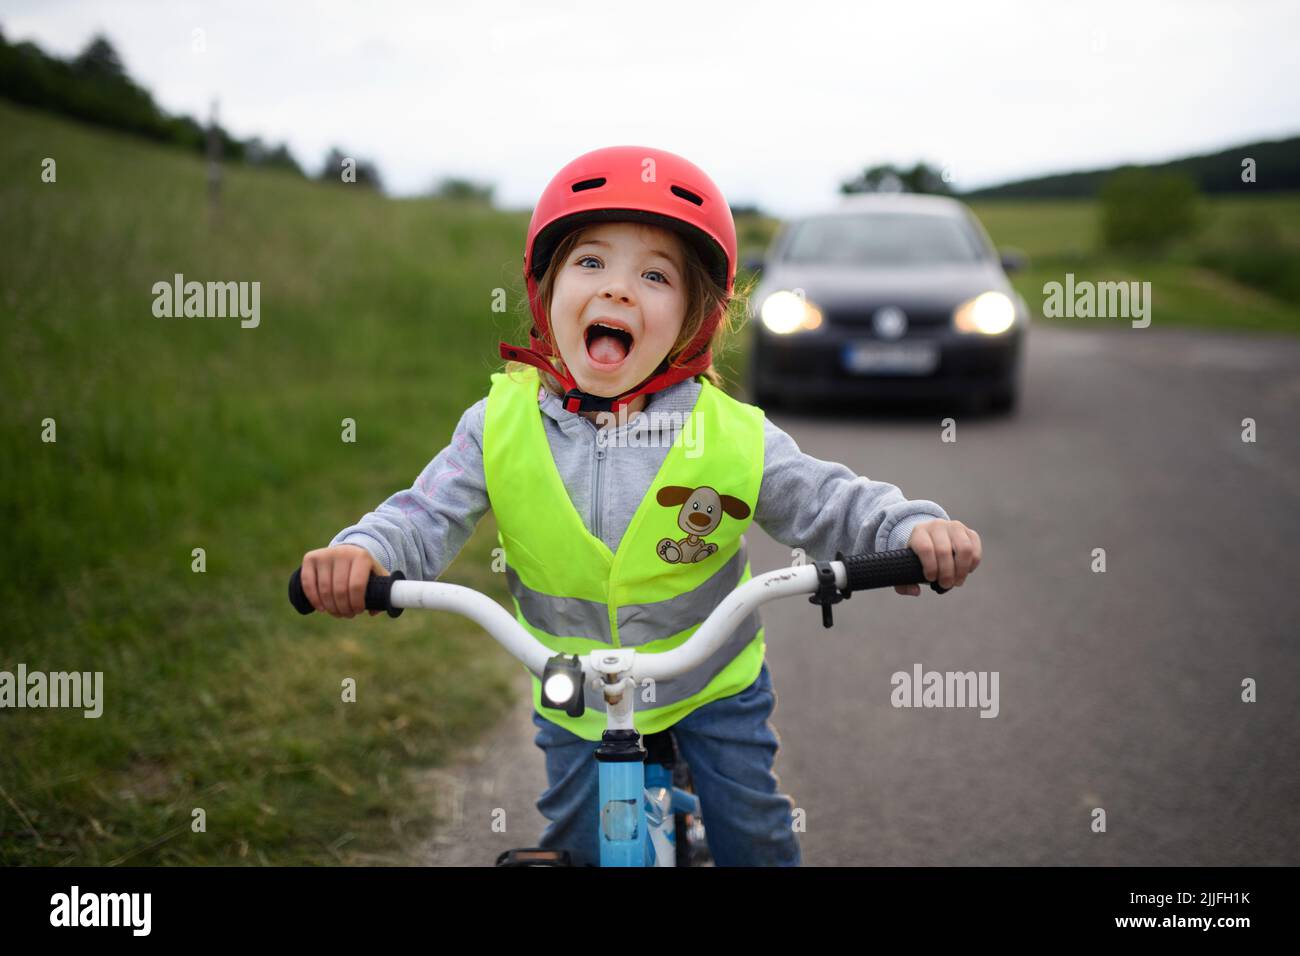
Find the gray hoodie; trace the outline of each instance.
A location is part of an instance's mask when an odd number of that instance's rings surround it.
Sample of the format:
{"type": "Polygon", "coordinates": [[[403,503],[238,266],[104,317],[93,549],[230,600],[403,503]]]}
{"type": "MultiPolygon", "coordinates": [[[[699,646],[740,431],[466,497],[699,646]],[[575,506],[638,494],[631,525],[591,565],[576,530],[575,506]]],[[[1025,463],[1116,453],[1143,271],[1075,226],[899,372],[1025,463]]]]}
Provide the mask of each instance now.
{"type": "MultiPolygon", "coordinates": [[[[786,546],[803,548],[808,560],[832,559],[838,549],[846,554],[905,548],[915,525],[949,515],[929,500],[907,500],[895,485],[858,476],[845,466],[803,454],[788,434],[765,418],[765,465],[754,520],[773,538],[786,546]]],[[[602,430],[582,415],[564,410],[559,398],[539,388],[540,412],[554,461],[574,506],[590,532],[614,552],[674,440],[695,405],[701,384],[691,378],[649,396],[646,407],[623,425],[602,430]]],[[[450,442],[424,469],[411,488],[396,493],[355,524],[339,532],[329,545],[345,543],[364,547],[390,572],[400,569],[409,579],[435,581],[459,552],[490,505],[483,467],[485,396],[464,412],[450,442]]]]}

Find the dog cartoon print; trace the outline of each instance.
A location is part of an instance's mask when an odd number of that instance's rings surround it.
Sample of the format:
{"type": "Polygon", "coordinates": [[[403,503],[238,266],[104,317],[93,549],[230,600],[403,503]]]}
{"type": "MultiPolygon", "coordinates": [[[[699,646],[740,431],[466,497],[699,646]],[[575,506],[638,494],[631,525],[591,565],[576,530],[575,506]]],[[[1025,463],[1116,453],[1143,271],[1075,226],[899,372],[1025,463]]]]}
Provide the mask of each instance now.
{"type": "Polygon", "coordinates": [[[680,507],[676,524],[688,535],[682,539],[662,538],[657,547],[658,557],[669,563],[693,563],[703,560],[718,551],[717,545],[703,540],[704,536],[716,530],[725,514],[737,519],[747,518],[750,514],[750,507],[738,497],[722,494],[708,486],[689,488],[682,486],[666,486],[657,493],[656,501],[664,507],[680,507]]]}

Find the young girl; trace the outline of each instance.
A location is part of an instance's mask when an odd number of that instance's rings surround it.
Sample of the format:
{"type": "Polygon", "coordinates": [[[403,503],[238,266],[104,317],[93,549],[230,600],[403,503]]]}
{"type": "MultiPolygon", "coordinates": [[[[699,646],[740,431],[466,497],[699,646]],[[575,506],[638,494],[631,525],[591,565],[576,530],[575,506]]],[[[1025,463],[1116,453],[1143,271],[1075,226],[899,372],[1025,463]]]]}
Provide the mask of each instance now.
{"type": "MultiPolygon", "coordinates": [[[[496,517],[517,618],[548,647],[569,654],[618,645],[653,654],[682,644],[724,596],[751,576],[743,532],[755,521],[778,542],[803,548],[810,558],[910,547],[921,558],[927,580],[958,587],[981,560],[980,537],[931,501],[904,499],[898,488],[807,455],[757,408],[726,396],[712,363],[712,349],[726,332],[738,256],[733,218],[720,190],[699,168],[672,153],[644,147],[613,147],[584,154],[559,171],[538,201],[528,231],[523,265],[533,323],[529,348],[500,344],[507,371],[492,374],[489,395],[464,412],[452,438],[415,482],[303,559],[303,590],[316,608],[349,619],[363,610],[367,576],[401,570],[411,579],[434,580],[449,565],[489,506],[496,517]]],[[[768,719],[775,704],[760,618],[754,613],[699,670],[635,695],[635,724],[643,735],[669,728],[693,775],[712,856],[718,865],[799,865],[800,851],[792,825],[792,805],[771,770],[779,740],[768,719]]],[[[571,850],[575,863],[597,863],[598,777],[594,750],[605,725],[604,699],[588,687],[582,718],[541,706],[539,679],[533,677],[535,742],[544,751],[549,784],[537,807],[550,820],[539,845],[571,850]]],[[[918,585],[896,591],[919,596],[918,585]]]]}

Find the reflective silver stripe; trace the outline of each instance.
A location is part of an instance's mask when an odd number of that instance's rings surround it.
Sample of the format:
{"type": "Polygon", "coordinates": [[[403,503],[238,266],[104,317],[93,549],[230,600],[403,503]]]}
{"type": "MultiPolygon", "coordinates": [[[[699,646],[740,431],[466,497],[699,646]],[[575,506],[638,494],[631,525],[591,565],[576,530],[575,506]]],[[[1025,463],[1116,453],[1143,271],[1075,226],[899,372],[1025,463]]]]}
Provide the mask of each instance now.
{"type": "MultiPolygon", "coordinates": [[[[702,622],[737,585],[743,573],[747,558],[747,543],[743,536],[734,555],[712,575],[692,590],[658,602],[624,605],[618,609],[619,645],[625,647],[640,646],[670,637],[702,622]]],[[[506,568],[509,589],[518,602],[525,619],[533,626],[555,636],[587,638],[609,644],[613,643],[606,604],[589,600],[551,595],[530,588],[523,584],[514,568],[507,563],[506,568]]]]}
{"type": "MultiPolygon", "coordinates": [[[[680,702],[700,692],[753,640],[761,626],[760,612],[755,610],[739,625],[725,643],[704,664],[690,672],[668,680],[655,682],[653,701],[643,700],[649,686],[638,686],[634,691],[633,709],[638,712],[660,708],[680,702]]],[[[588,687],[585,694],[586,708],[604,713],[606,708],[602,692],[588,687]]]]}
{"type": "Polygon", "coordinates": [[[506,569],[509,589],[515,598],[526,621],[533,626],[551,635],[559,637],[576,637],[597,640],[607,644],[613,644],[606,604],[582,599],[549,595],[532,589],[523,584],[516,571],[507,562],[506,569]]]}
{"type": "Polygon", "coordinates": [[[619,608],[617,615],[620,647],[638,646],[669,637],[703,621],[737,585],[743,572],[747,558],[746,544],[742,535],[741,543],[734,555],[711,576],[692,590],[658,602],[625,605],[619,608]]]}

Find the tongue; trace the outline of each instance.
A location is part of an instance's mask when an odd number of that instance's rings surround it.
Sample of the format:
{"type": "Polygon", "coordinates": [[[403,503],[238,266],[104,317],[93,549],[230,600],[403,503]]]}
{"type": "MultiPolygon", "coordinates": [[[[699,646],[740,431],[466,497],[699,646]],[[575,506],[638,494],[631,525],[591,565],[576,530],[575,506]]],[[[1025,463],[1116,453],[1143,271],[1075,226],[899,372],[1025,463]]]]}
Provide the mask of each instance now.
{"type": "Polygon", "coordinates": [[[602,363],[613,364],[621,361],[628,355],[624,342],[613,334],[595,333],[588,346],[589,355],[595,360],[602,363]]]}

